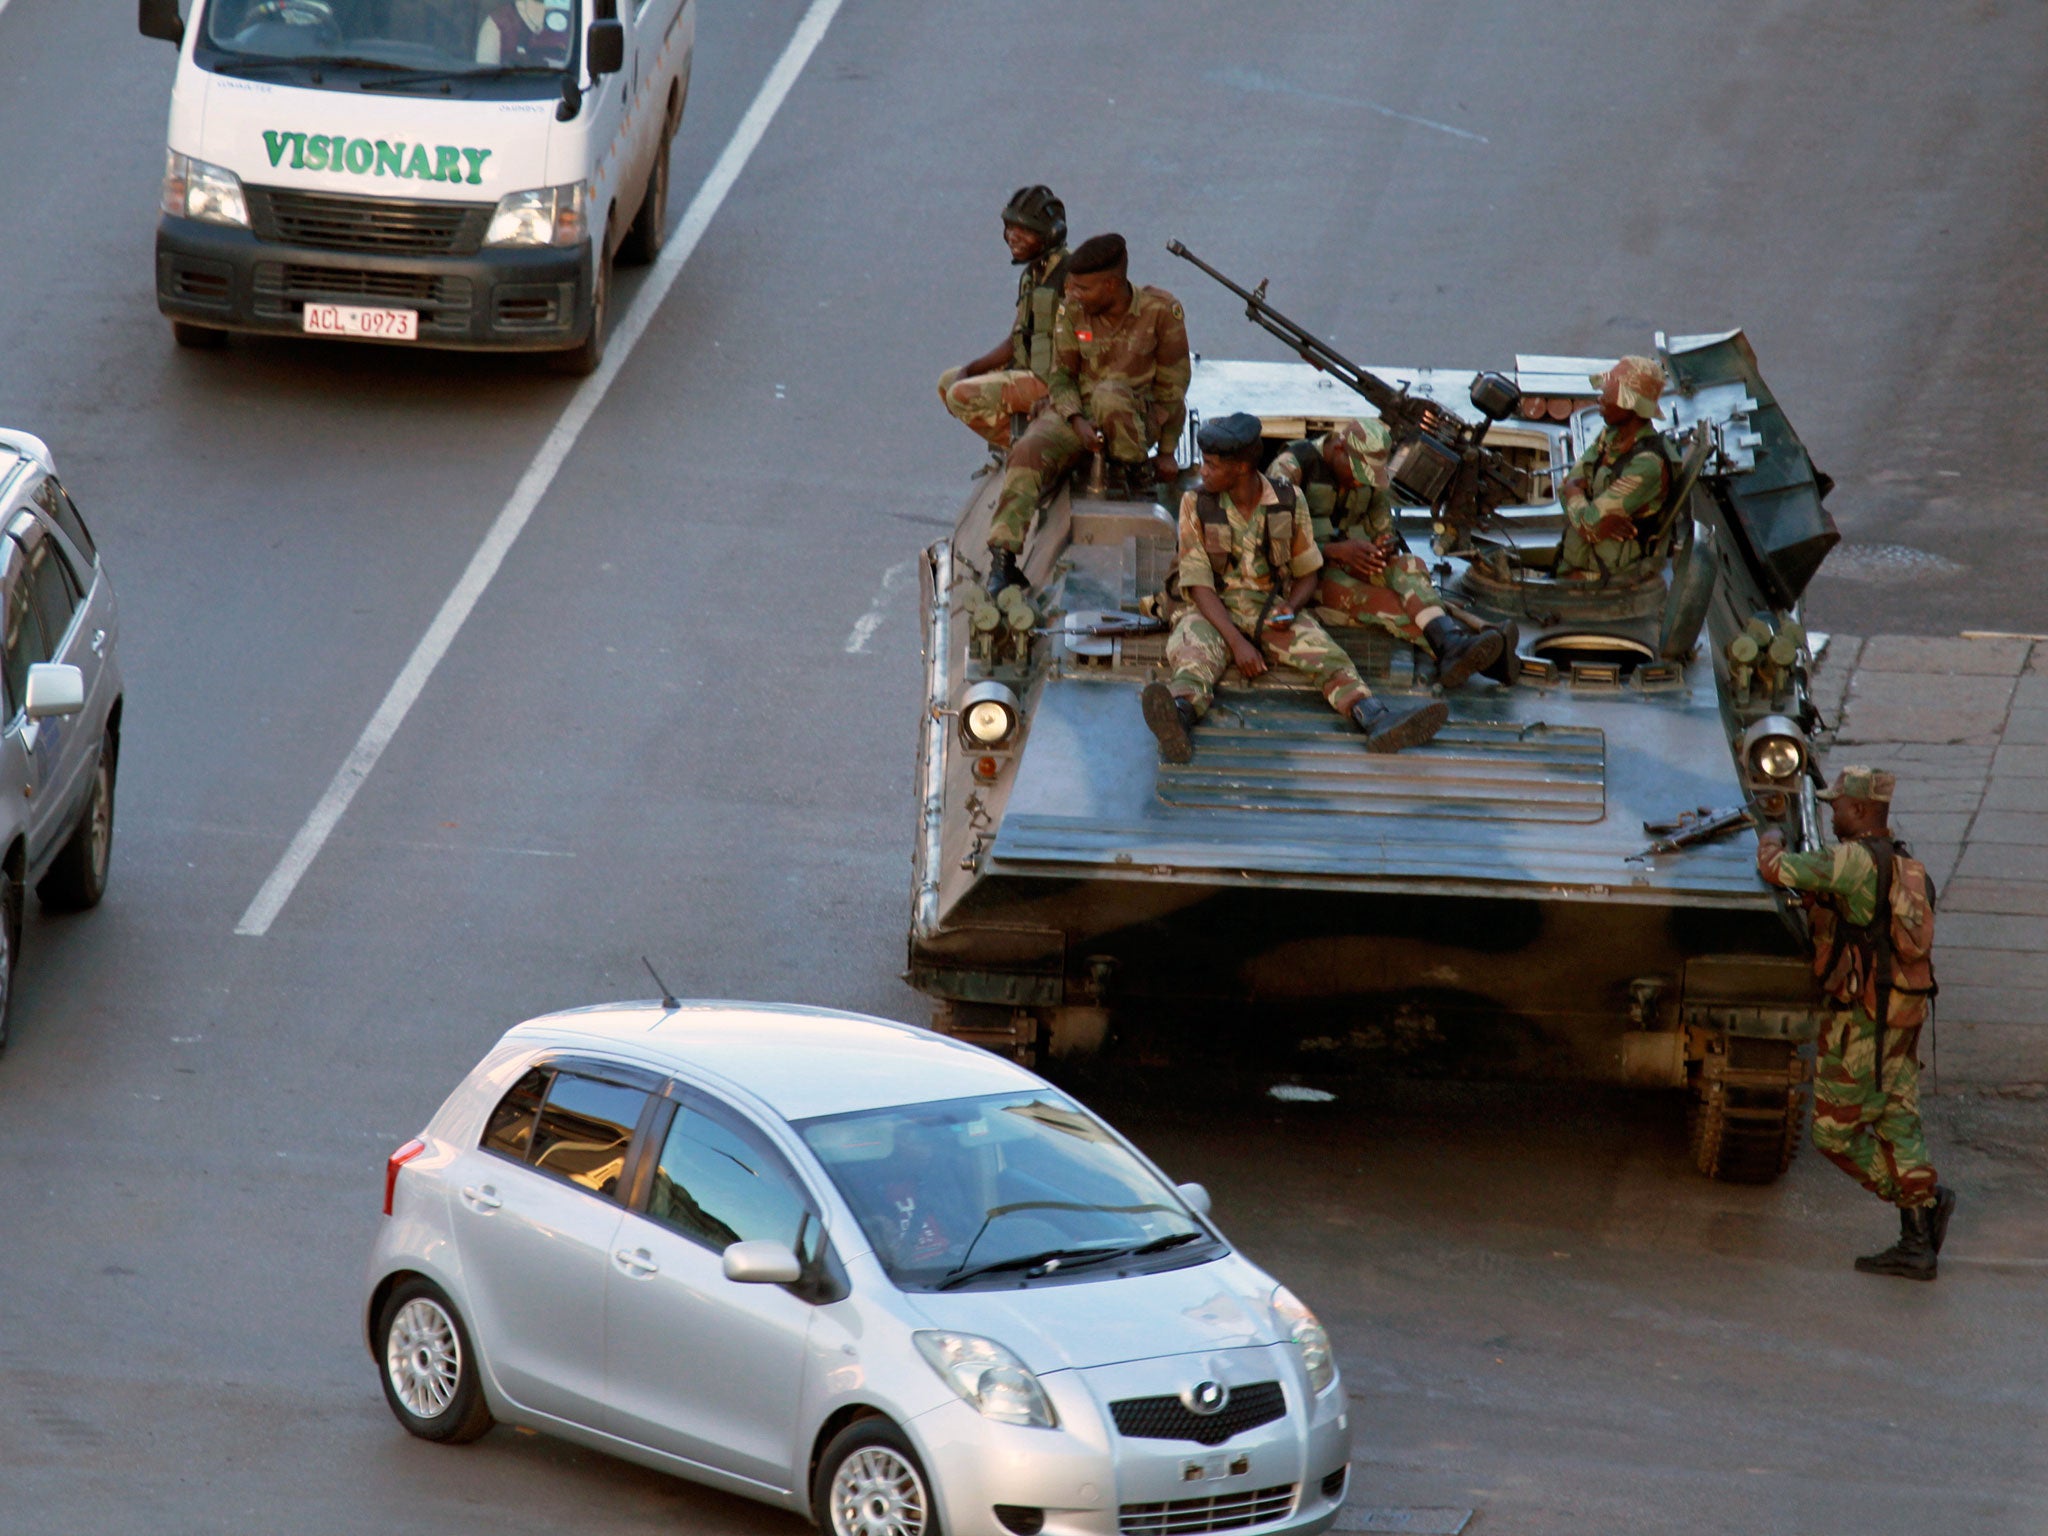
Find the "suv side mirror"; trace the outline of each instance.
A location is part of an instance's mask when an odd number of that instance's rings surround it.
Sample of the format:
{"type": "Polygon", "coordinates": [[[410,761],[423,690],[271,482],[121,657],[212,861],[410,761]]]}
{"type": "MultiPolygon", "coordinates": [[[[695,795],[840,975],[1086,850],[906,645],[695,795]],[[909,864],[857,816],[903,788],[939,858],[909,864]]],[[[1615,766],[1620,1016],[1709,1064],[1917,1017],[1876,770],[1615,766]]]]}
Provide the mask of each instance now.
{"type": "Polygon", "coordinates": [[[85,695],[83,674],[77,666],[64,663],[35,663],[29,668],[24,705],[27,718],[32,721],[55,716],[67,716],[78,712],[84,707],[85,695]]]}
{"type": "Polygon", "coordinates": [[[1205,1217],[1211,1213],[1211,1197],[1205,1186],[1199,1183],[1190,1182],[1175,1185],[1176,1191],[1188,1206],[1198,1214],[1205,1217]]]}
{"type": "Polygon", "coordinates": [[[141,35],[178,44],[183,43],[184,23],[179,11],[178,0],[138,0],[138,27],[141,35]]]}
{"type": "Polygon", "coordinates": [[[796,1254],[786,1246],[770,1239],[738,1241],[724,1249],[722,1257],[723,1273],[727,1279],[742,1283],[793,1284],[801,1278],[803,1271],[796,1254]]]}
{"type": "MultiPolygon", "coordinates": [[[[586,43],[586,57],[589,73],[594,78],[617,73],[622,69],[624,61],[624,27],[617,19],[593,21],[589,26],[586,43]]],[[[175,0],[164,0],[165,4],[175,0]]]]}

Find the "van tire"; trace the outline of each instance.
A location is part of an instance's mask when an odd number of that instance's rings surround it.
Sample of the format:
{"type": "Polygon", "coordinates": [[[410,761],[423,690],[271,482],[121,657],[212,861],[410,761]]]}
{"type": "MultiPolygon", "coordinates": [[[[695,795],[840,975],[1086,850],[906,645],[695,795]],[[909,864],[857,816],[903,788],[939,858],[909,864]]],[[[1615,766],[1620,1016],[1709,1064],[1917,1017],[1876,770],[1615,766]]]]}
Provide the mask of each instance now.
{"type": "Polygon", "coordinates": [[[670,182],[670,168],[676,125],[672,114],[664,126],[654,163],[651,168],[639,212],[623,240],[618,253],[619,263],[630,266],[646,266],[654,263],[665,244],[670,182]]]}
{"type": "Polygon", "coordinates": [[[200,325],[180,320],[172,320],[171,325],[174,341],[182,348],[204,350],[217,349],[225,346],[229,336],[225,330],[200,325]]]}
{"type": "Polygon", "coordinates": [[[595,372],[603,360],[607,337],[612,281],[612,260],[608,257],[598,257],[594,268],[592,309],[588,333],[584,341],[575,347],[554,355],[552,361],[557,371],[575,377],[586,377],[595,372]]]}

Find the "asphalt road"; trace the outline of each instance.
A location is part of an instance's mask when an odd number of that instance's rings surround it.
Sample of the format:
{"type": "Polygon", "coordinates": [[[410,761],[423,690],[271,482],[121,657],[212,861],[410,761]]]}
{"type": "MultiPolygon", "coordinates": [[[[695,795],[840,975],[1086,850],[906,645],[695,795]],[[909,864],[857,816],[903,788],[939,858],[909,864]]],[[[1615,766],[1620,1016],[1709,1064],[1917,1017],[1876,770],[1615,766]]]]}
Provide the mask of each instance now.
{"type": "MultiPolygon", "coordinates": [[[[1177,236],[1370,363],[1500,364],[1517,352],[1622,352],[1672,333],[1741,324],[1823,468],[1852,554],[1814,590],[1813,622],[1847,630],[2042,629],[2041,246],[2045,11],[1995,3],[1881,11],[1755,1],[1666,12],[1599,5],[847,2],[518,544],[325,849],[265,937],[232,934],[572,393],[523,362],[275,341],[180,353],[153,308],[149,256],[172,53],[134,35],[126,9],[14,0],[0,14],[0,162],[13,171],[0,269],[0,420],[47,436],[116,573],[129,692],[112,894],[91,916],[29,921],[13,1038],[0,1071],[0,1532],[608,1530],[796,1531],[795,1522],[597,1457],[504,1431],[461,1453],[409,1441],[381,1404],[356,1315],[382,1165],[499,1029],[545,1009],[643,992],[643,953],[684,993],[786,999],[922,1017],[901,982],[918,652],[906,562],[951,519],[979,453],[932,398],[934,376],[1000,335],[1010,283],[995,212],[1018,182],[1051,180],[1082,234],[1118,226],[1139,252],[1133,275],[1177,290],[1203,353],[1277,355],[1162,244],[1177,236]]],[[[1882,1238],[1884,1212],[1811,1159],[1768,1192],[1692,1180],[1662,1104],[1517,1090],[1351,1090],[1334,1109],[1275,1116],[1251,1083],[1243,1095],[1114,1105],[1175,1172],[1212,1183],[1226,1227],[1333,1322],[1360,1412],[1359,1500],[1479,1509],[1473,1531],[2038,1531],[2045,1517],[2040,1115],[2032,1105],[1951,1104],[1939,1119],[1969,1201],[1938,1287],[1859,1282],[1845,1256],[1882,1238]]],[[[797,0],[706,0],[672,206],[687,204],[800,18],[797,0]]]]}

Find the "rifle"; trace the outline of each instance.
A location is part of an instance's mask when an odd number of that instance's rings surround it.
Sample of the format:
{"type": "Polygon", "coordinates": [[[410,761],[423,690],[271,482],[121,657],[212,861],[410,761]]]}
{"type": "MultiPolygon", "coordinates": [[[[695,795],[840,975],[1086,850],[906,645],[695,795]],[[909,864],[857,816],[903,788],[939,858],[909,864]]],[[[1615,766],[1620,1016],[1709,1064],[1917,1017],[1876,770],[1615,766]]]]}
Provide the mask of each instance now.
{"type": "Polygon", "coordinates": [[[1666,854],[1714,840],[1756,823],[1751,810],[1746,806],[1717,814],[1704,807],[1695,812],[1682,813],[1675,821],[1658,823],[1644,822],[1645,833],[1664,834],[1641,851],[1643,855],[1666,854]]]}
{"type": "Polygon", "coordinates": [[[1409,395],[1405,384],[1398,389],[1347,358],[1265,302],[1266,280],[1248,291],[1174,240],[1166,245],[1169,252],[1193,265],[1246,302],[1246,317],[1276,337],[1311,366],[1333,377],[1369,401],[1396,441],[1388,464],[1394,489],[1407,503],[1427,508],[1436,527],[1460,538],[1491,521],[1498,506],[1528,500],[1526,476],[1483,443],[1489,428],[1518,408],[1522,392],[1507,376],[1492,372],[1478,374],[1470,390],[1471,401],[1484,419],[1475,424],[1429,399],[1409,395]]]}

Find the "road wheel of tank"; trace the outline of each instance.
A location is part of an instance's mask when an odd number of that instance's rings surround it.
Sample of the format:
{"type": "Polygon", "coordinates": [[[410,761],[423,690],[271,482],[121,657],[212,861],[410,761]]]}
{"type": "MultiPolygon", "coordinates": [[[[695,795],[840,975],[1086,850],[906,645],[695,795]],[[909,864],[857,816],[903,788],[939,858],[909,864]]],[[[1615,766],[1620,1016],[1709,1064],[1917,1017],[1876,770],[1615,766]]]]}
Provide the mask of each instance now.
{"type": "Polygon", "coordinates": [[[225,345],[228,339],[228,332],[218,328],[203,326],[180,320],[172,320],[171,325],[174,340],[178,346],[191,349],[216,349],[225,345]]]}
{"type": "Polygon", "coordinates": [[[105,892],[109,873],[114,814],[118,742],[111,732],[104,740],[95,773],[90,797],[78,824],[37,887],[37,894],[45,909],[56,911],[78,911],[97,906],[105,892]]]}
{"type": "Polygon", "coordinates": [[[480,1438],[494,1423],[481,1388],[479,1368],[467,1332],[453,1304],[441,1290],[425,1279],[415,1278],[397,1286],[380,1313],[377,1335],[384,1393],[394,1415],[410,1434],[439,1443],[462,1444],[480,1438]]]}
{"type": "Polygon", "coordinates": [[[629,267],[651,265],[658,257],[665,243],[673,146],[676,127],[675,115],[672,110],[663,129],[639,213],[620,246],[618,260],[629,267]]]}
{"type": "Polygon", "coordinates": [[[612,282],[612,262],[608,256],[601,256],[594,262],[592,308],[589,330],[583,342],[567,351],[555,354],[552,360],[557,370],[573,377],[586,377],[595,372],[603,360],[607,338],[612,282]]]}
{"type": "Polygon", "coordinates": [[[1708,1177],[1731,1183],[1763,1184],[1772,1182],[1790,1166],[1801,1142],[1806,1098],[1801,1088],[1803,1065],[1792,1042],[1733,1039],[1726,1056],[1711,1056],[1702,1064],[1691,1085],[1688,1118],[1690,1149],[1695,1166],[1708,1177]]]}
{"type": "Polygon", "coordinates": [[[819,1459],[812,1491],[813,1513],[822,1531],[832,1536],[940,1536],[941,1527],[929,1477],[904,1432],[886,1418],[876,1416],[856,1420],[836,1435],[819,1459]]]}

